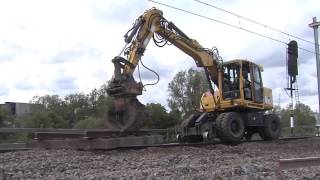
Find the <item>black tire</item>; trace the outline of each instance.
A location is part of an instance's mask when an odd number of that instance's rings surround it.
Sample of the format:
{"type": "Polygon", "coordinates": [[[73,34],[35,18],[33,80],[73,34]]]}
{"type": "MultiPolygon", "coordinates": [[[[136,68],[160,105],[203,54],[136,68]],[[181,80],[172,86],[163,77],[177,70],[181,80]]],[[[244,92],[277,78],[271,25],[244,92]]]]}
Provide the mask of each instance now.
{"type": "Polygon", "coordinates": [[[274,114],[269,114],[264,116],[264,126],[259,129],[259,133],[262,139],[267,140],[272,140],[280,138],[281,132],[280,120],[278,116],[274,114]]]}
{"type": "Polygon", "coordinates": [[[217,119],[217,134],[221,141],[225,143],[239,143],[243,137],[245,130],[245,126],[240,114],[239,114],[235,112],[226,112],[228,113],[223,113],[218,116],[217,119]]]}

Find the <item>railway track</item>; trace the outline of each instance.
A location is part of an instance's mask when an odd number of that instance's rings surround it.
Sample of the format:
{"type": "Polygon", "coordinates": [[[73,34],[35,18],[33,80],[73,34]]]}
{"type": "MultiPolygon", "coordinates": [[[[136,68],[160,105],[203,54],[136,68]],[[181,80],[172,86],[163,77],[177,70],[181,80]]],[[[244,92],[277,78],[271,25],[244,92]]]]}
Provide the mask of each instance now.
{"type": "MultiPolygon", "coordinates": [[[[190,143],[180,143],[176,142],[172,143],[156,144],[152,145],[131,146],[132,147],[119,148],[122,149],[138,148],[157,147],[161,147],[165,148],[168,147],[187,146],[205,146],[219,144],[225,144],[218,140],[213,142],[208,142],[190,143]]],[[[296,140],[303,139],[312,138],[315,136],[293,136],[291,137],[282,137],[277,140],[272,140],[268,141],[262,140],[249,140],[251,141],[244,140],[239,143],[238,144],[245,143],[252,143],[257,142],[261,143],[280,142],[284,142],[296,140]]],[[[234,145],[238,145],[236,144],[234,144],[234,145]]]]}
{"type": "MultiPolygon", "coordinates": [[[[222,144],[218,139],[212,142],[188,143],[169,143],[164,140],[164,136],[168,135],[168,129],[144,129],[137,131],[131,131],[121,132],[120,130],[102,129],[56,129],[48,128],[50,129],[40,128],[0,128],[0,134],[25,133],[31,134],[33,139],[30,143],[14,143],[0,144],[0,152],[27,150],[34,148],[55,149],[69,149],[92,150],[130,149],[153,147],[163,147],[188,146],[203,146],[215,144],[222,144]]],[[[289,141],[314,137],[312,136],[291,136],[289,137],[282,137],[276,142],[282,143],[289,141]]],[[[248,141],[244,140],[241,142],[259,142],[263,143],[270,141],[254,140],[248,141]]]]}

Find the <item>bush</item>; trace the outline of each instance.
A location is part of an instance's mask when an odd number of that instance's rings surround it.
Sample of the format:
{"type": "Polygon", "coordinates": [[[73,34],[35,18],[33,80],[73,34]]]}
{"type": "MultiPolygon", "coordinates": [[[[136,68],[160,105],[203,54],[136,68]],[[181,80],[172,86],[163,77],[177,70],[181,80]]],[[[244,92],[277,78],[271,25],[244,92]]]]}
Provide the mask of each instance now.
{"type": "MultiPolygon", "coordinates": [[[[314,136],[316,133],[316,127],[312,128],[312,126],[308,128],[304,127],[295,127],[293,130],[293,135],[298,136],[307,136],[309,135],[314,136]]],[[[286,127],[282,128],[282,136],[291,136],[291,128],[289,127],[286,127]]]]}
{"type": "Polygon", "coordinates": [[[88,118],[81,120],[75,123],[74,128],[84,129],[91,128],[104,128],[104,123],[102,118],[90,117],[89,116],[88,118]]]}
{"type": "Polygon", "coordinates": [[[165,108],[165,107],[158,103],[151,103],[146,105],[146,108],[150,116],[150,120],[147,124],[147,128],[155,128],[159,129],[172,127],[176,125],[179,120],[179,115],[181,115],[174,112],[176,111],[172,111],[169,113],[168,114],[165,108]]]}
{"type": "Polygon", "coordinates": [[[22,127],[29,128],[67,128],[69,123],[56,113],[54,112],[34,112],[33,114],[27,115],[23,117],[19,118],[18,123],[21,124],[22,127]]]}
{"type": "Polygon", "coordinates": [[[32,139],[30,134],[26,133],[13,133],[11,134],[2,134],[0,137],[0,143],[26,143],[30,141],[32,139]]]}

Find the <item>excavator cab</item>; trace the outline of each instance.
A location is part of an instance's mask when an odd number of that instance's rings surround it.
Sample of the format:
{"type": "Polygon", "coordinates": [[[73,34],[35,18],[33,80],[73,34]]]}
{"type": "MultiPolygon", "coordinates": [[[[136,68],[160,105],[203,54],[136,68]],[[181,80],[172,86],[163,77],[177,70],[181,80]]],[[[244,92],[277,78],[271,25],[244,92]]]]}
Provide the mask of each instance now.
{"type": "Polygon", "coordinates": [[[263,103],[263,87],[261,75],[262,68],[258,65],[248,61],[242,60],[237,60],[230,63],[223,64],[223,69],[224,69],[222,90],[224,99],[235,99],[242,98],[241,94],[243,94],[243,99],[246,100],[253,101],[256,103],[263,103]]]}
{"type": "Polygon", "coordinates": [[[204,93],[201,99],[200,105],[200,109],[210,112],[228,109],[230,110],[237,109],[243,109],[241,110],[250,109],[272,109],[272,103],[270,103],[270,99],[272,99],[272,92],[269,88],[264,88],[262,82],[261,73],[264,69],[262,67],[250,61],[237,59],[237,60],[228,61],[223,63],[221,76],[222,81],[220,86],[215,94],[215,98],[211,98],[214,96],[207,94],[211,92],[204,93]]]}
{"type": "Polygon", "coordinates": [[[224,71],[223,75],[222,94],[224,99],[236,99],[240,98],[240,72],[241,68],[240,64],[236,63],[232,63],[224,66],[223,67],[223,71],[224,71]]]}

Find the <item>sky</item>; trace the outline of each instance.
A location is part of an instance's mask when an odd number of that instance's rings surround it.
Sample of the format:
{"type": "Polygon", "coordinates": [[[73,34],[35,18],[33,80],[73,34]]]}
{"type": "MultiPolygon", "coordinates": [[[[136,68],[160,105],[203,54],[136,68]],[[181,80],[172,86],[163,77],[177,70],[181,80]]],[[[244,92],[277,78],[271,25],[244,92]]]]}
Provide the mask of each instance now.
{"type": "MultiPolygon", "coordinates": [[[[204,47],[210,48],[217,47],[224,61],[235,59],[247,59],[264,66],[263,79],[265,86],[273,89],[274,104],[279,104],[284,107],[288,105],[289,99],[284,89],[287,85],[286,68],[286,45],[227,26],[219,23],[195,16],[144,0],[19,0],[0,0],[0,103],[9,102],[29,102],[33,96],[40,96],[48,94],[64,96],[71,93],[87,93],[111,79],[113,72],[112,58],[118,55],[125,44],[123,36],[131,27],[136,18],[148,9],[155,7],[162,10],[166,19],[173,22],[190,37],[197,40],[204,47]]],[[[320,1],[316,0],[260,0],[202,0],[208,3],[262,23],[277,29],[313,42],[313,30],[308,25],[316,15],[320,20],[320,1]]],[[[143,63],[160,74],[160,82],[154,86],[148,86],[143,95],[138,98],[144,103],[160,103],[166,106],[168,95],[167,86],[177,72],[197,67],[192,59],[174,46],[167,46],[160,48],[150,43],[142,58],[143,63]]],[[[287,42],[295,39],[291,37],[252,23],[202,4],[193,0],[158,0],[156,1],[190,11],[287,42]]],[[[300,101],[308,105],[314,110],[318,110],[318,104],[315,55],[299,49],[299,73],[298,78],[300,97],[300,101]]],[[[156,81],[156,76],[142,68],[141,72],[143,84],[156,81]]],[[[297,39],[299,47],[314,51],[314,45],[297,39]]]]}

